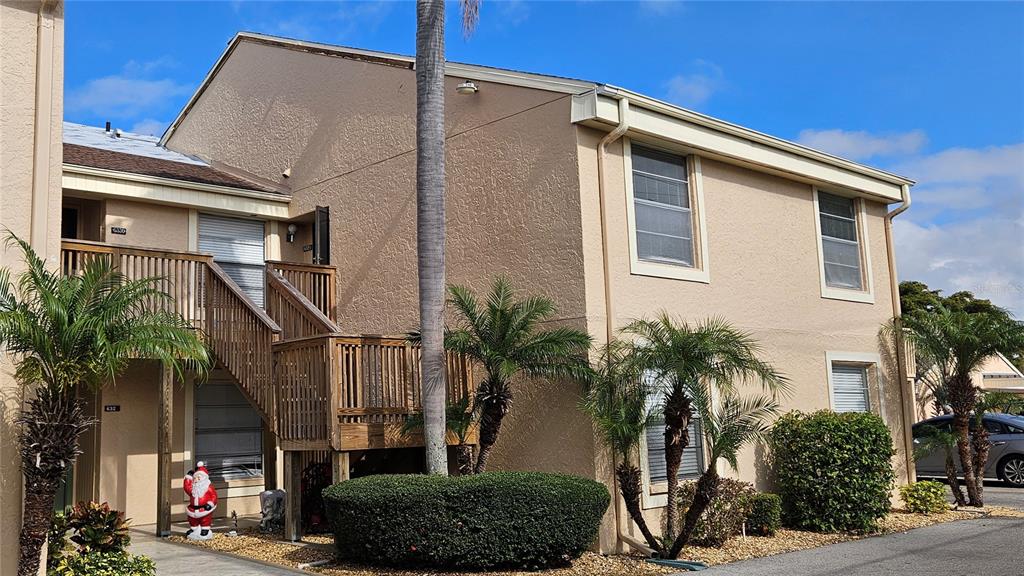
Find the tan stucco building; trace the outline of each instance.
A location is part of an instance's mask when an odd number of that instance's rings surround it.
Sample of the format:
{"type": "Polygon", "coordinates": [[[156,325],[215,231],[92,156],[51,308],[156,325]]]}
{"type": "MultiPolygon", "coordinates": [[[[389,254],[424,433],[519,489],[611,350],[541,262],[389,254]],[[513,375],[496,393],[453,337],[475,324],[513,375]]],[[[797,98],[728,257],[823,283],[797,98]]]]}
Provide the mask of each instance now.
{"type": "MultiPolygon", "coordinates": [[[[390,431],[402,409],[414,408],[418,392],[401,386],[386,366],[402,365],[401,343],[345,340],[335,334],[402,334],[417,325],[415,229],[415,79],[413,58],[241,33],[232,42],[159,143],[101,128],[69,126],[63,181],[65,226],[65,266],[80,252],[115,250],[122,258],[202,261],[204,279],[225,272],[250,302],[235,304],[246,316],[247,338],[274,353],[272,406],[261,395],[259,367],[242,374],[237,356],[227,359],[206,385],[168,384],[159,366],[141,362],[92,402],[102,421],[76,472],[73,498],[104,498],[142,524],[182,515],[179,476],[199,458],[218,459],[224,514],[253,512],[256,494],[266,486],[299,486],[295,471],[327,453],[335,477],[407,469],[419,457],[390,431]],[[345,363],[373,351],[380,392],[350,392],[345,363]],[[297,263],[291,280],[300,298],[263,277],[263,260],[297,263]],[[322,371],[302,355],[322,342],[333,361],[322,371]],[[301,412],[306,428],[292,421],[301,412]]],[[[883,416],[896,441],[899,480],[912,478],[907,449],[914,397],[899,361],[879,340],[880,327],[898,311],[890,218],[908,204],[912,181],[607,85],[449,62],[446,70],[448,281],[484,290],[496,274],[507,274],[517,286],[556,299],[559,322],[587,330],[601,343],[631,320],[665,311],[685,321],[719,316],[756,337],[767,356],[793,383],[783,409],[870,410],[883,416]],[[454,88],[468,79],[479,90],[461,95],[454,88]]],[[[490,463],[494,469],[555,470],[612,482],[611,462],[578,405],[579,391],[564,382],[522,382],[490,463]]],[[[655,519],[664,505],[664,471],[658,464],[660,434],[654,428],[643,448],[644,505],[655,519]]],[[[601,531],[601,549],[614,550],[633,529],[614,507],[601,531]]],[[[738,477],[768,486],[762,448],[751,448],[740,458],[738,477]]],[[[703,458],[699,446],[687,452],[684,472],[692,472],[703,458]]],[[[198,315],[208,330],[217,330],[211,315],[198,315]]]]}

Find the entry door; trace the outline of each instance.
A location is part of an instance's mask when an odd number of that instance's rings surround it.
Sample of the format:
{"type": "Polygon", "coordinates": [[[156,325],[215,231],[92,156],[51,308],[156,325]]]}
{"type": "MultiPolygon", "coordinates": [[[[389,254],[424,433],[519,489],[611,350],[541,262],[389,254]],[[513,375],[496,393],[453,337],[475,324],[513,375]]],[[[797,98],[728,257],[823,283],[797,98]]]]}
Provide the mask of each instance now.
{"type": "Polygon", "coordinates": [[[199,250],[213,255],[215,261],[239,286],[255,303],[262,307],[264,303],[264,267],[265,263],[264,232],[264,222],[260,221],[206,214],[199,214],[199,250]]]}

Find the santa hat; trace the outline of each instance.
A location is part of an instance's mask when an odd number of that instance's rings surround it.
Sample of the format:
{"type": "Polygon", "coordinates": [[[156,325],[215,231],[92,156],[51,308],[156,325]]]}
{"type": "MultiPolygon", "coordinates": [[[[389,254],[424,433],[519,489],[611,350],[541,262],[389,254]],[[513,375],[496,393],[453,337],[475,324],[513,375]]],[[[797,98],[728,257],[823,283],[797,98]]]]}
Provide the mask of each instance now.
{"type": "Polygon", "coordinates": [[[195,474],[197,475],[201,473],[208,477],[209,473],[203,461],[196,462],[195,474]]]}

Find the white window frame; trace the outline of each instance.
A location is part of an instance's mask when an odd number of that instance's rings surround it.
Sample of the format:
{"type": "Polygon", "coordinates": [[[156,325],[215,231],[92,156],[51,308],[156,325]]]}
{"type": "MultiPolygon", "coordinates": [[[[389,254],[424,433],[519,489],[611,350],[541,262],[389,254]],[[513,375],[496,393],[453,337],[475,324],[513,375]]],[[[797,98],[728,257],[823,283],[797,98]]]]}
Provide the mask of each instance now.
{"type": "Polygon", "coordinates": [[[830,410],[835,410],[835,402],[833,392],[833,364],[843,364],[861,367],[866,370],[866,388],[868,408],[868,412],[884,416],[884,398],[883,377],[881,369],[881,356],[874,353],[826,351],[826,384],[830,410]]]}
{"type": "MultiPolygon", "coordinates": [[[[667,506],[667,480],[652,484],[648,456],[648,447],[645,433],[641,438],[639,453],[642,483],[641,504],[642,509],[662,508],[667,506]]],[[[708,457],[707,446],[703,436],[703,428],[701,428],[701,468],[706,467],[708,457]]],[[[680,481],[693,481],[697,478],[680,478],[680,481]]],[[[691,446],[693,442],[691,438],[691,446]]]]}
{"type": "MultiPolygon", "coordinates": [[[[859,290],[834,287],[827,286],[825,270],[823,241],[821,227],[821,215],[819,207],[819,191],[818,187],[813,187],[814,221],[815,226],[821,296],[823,298],[873,304],[875,300],[871,261],[866,232],[866,217],[865,200],[861,198],[853,198],[855,219],[860,257],[862,284],[863,289],[859,290]]],[[[849,198],[849,196],[830,190],[820,190],[827,194],[849,198]]]]}
{"type": "Polygon", "coordinates": [[[632,162],[631,139],[623,138],[624,177],[625,182],[631,273],[637,275],[710,283],[707,232],[705,217],[701,162],[699,155],[683,154],[676,151],[666,150],[655,145],[638,141],[642,146],[677,156],[684,157],[686,161],[693,233],[693,253],[694,266],[690,266],[642,260],[638,256],[632,162]]]}

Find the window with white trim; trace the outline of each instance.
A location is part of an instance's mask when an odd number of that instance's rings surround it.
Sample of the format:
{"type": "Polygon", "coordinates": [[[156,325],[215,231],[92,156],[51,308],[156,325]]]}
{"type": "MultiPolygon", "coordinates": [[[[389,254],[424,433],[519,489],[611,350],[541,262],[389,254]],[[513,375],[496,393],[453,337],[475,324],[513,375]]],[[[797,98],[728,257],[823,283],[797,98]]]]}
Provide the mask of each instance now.
{"type": "Polygon", "coordinates": [[[821,246],[825,281],[826,287],[862,291],[864,285],[856,200],[822,192],[818,192],[817,199],[820,226],[821,246]]]}
{"type": "MultiPolygon", "coordinates": [[[[663,486],[667,481],[668,477],[665,456],[664,420],[659,411],[657,416],[647,427],[645,437],[646,452],[645,454],[649,484],[653,487],[655,492],[659,490],[659,484],[663,486]]],[[[689,444],[684,448],[678,476],[681,479],[695,479],[702,473],[704,464],[704,455],[703,436],[699,418],[695,414],[688,428],[689,444]]],[[[665,390],[658,390],[650,395],[648,399],[648,410],[657,411],[664,401],[665,390]]],[[[645,378],[654,379],[653,373],[647,372],[645,378]]]]}
{"type": "Polygon", "coordinates": [[[837,412],[870,412],[869,390],[868,386],[869,378],[869,365],[833,362],[831,366],[831,377],[832,409],[837,412]]]}
{"type": "Polygon", "coordinates": [[[631,148],[633,201],[637,258],[642,261],[686,267],[694,267],[694,228],[689,183],[689,174],[687,158],[633,144],[631,148]]]}

